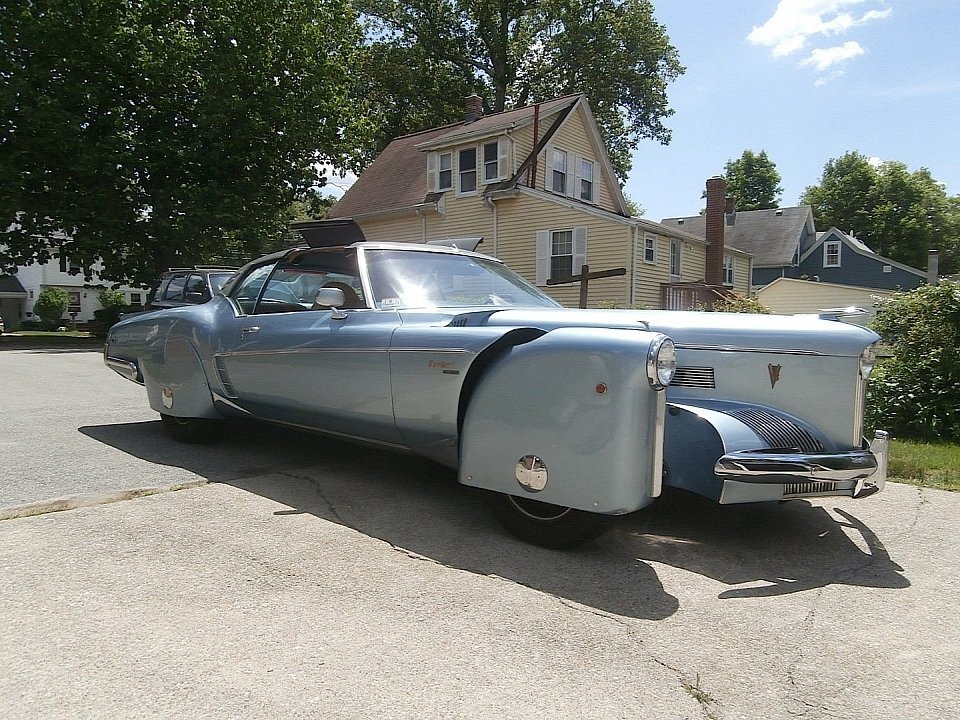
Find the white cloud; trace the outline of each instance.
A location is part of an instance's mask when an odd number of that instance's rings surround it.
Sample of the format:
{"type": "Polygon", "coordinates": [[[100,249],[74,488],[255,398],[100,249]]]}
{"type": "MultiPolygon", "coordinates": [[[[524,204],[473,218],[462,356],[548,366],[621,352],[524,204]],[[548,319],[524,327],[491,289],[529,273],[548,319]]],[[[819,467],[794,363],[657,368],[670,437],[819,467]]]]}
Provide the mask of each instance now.
{"type": "Polygon", "coordinates": [[[803,49],[811,39],[817,36],[831,36],[843,34],[855,27],[871,21],[888,17],[893,11],[889,8],[872,8],[861,14],[853,14],[854,6],[868,2],[876,6],[878,0],[780,0],[772,16],[759,26],[755,26],[747,37],[751,43],[769,47],[775,57],[790,55],[803,49]]]}
{"type": "Polygon", "coordinates": [[[832,72],[820,77],[815,80],[814,85],[816,87],[821,87],[838,78],[844,75],[846,71],[840,70],[836,70],[832,72]]]}
{"type": "Polygon", "coordinates": [[[829,48],[818,48],[813,50],[808,57],[800,63],[805,66],[811,65],[821,72],[826,70],[837,63],[841,63],[861,55],[866,51],[855,41],[848,41],[842,45],[829,48]]]}

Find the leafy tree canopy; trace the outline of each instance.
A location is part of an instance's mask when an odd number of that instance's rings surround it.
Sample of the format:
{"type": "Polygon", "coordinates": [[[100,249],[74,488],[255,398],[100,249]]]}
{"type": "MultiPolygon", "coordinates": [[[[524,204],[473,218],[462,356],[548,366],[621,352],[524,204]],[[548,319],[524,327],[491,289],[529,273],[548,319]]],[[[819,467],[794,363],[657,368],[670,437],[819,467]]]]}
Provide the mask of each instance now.
{"type": "Polygon", "coordinates": [[[650,0],[412,0],[359,0],[358,5],[367,22],[367,62],[376,72],[367,78],[370,116],[383,122],[369,153],[375,155],[393,136],[463,119],[463,98],[473,92],[483,97],[486,111],[496,112],[580,91],[587,94],[619,177],[624,180],[631,166],[631,152],[642,139],[654,139],[666,144],[672,135],[662,121],[673,114],[666,97],[667,84],[685,72],[663,26],[656,21],[650,0]]]}
{"type": "Polygon", "coordinates": [[[99,4],[74,0],[12,0],[4,5],[0,36],[0,270],[51,258],[50,236],[60,236],[70,261],[88,269],[101,257],[105,279],[146,285],[165,267],[205,260],[229,250],[248,257],[259,252],[263,239],[283,233],[284,212],[297,194],[324,182],[317,169],[320,163],[343,165],[364,126],[349,99],[353,63],[363,35],[348,0],[206,0],[200,4],[174,0],[118,0],[99,4]]]}
{"type": "Polygon", "coordinates": [[[940,267],[943,273],[960,271],[960,196],[948,196],[942,183],[935,180],[926,168],[911,172],[904,163],[892,161],[875,164],[859,152],[853,151],[826,163],[819,185],[807,187],[801,198],[801,202],[812,206],[819,230],[826,230],[833,226],[847,232],[852,232],[878,254],[918,268],[926,268],[928,250],[937,249],[941,252],[940,267]]]}
{"type": "Polygon", "coordinates": [[[766,152],[762,150],[757,154],[747,148],[737,160],[730,160],[725,164],[724,176],[727,182],[727,194],[736,198],[736,209],[747,211],[778,208],[783,191],[780,185],[781,177],[774,162],[769,159],[766,152]]]}

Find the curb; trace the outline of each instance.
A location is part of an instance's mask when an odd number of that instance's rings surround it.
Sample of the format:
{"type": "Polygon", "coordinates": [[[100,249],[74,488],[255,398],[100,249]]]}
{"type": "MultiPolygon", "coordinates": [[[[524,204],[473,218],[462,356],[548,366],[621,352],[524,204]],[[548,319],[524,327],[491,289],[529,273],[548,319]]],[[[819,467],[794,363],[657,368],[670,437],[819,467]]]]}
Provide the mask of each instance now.
{"type": "Polygon", "coordinates": [[[5,508],[0,508],[0,521],[30,517],[59,512],[114,503],[163,493],[195,488],[208,484],[209,480],[204,479],[195,481],[175,484],[168,486],[137,488],[99,495],[91,496],[76,496],[36,502],[5,508]]]}

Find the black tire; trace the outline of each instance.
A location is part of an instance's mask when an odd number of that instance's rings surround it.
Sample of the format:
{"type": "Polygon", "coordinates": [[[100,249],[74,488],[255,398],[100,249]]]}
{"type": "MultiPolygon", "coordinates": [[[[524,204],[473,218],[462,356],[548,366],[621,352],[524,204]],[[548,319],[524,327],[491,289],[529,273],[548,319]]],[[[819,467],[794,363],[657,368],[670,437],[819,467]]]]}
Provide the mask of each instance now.
{"type": "Polygon", "coordinates": [[[172,438],[180,442],[194,444],[211,442],[219,437],[223,421],[203,418],[177,417],[165,414],[160,415],[165,430],[172,438]]]}
{"type": "Polygon", "coordinates": [[[570,549],[601,536],[610,526],[613,520],[610,516],[587,512],[541,502],[523,497],[491,492],[490,500],[493,513],[499,522],[513,535],[532,544],[555,549],[570,549]]]}

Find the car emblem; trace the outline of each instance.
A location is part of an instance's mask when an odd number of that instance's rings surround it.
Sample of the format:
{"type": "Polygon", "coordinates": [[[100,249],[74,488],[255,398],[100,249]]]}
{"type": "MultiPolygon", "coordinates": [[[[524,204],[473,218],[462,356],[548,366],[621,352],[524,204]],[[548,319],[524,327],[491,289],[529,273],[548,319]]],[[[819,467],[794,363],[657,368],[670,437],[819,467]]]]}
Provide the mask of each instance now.
{"type": "Polygon", "coordinates": [[[776,384],[780,378],[781,365],[768,364],[768,372],[771,384],[771,388],[774,388],[776,384]]]}

